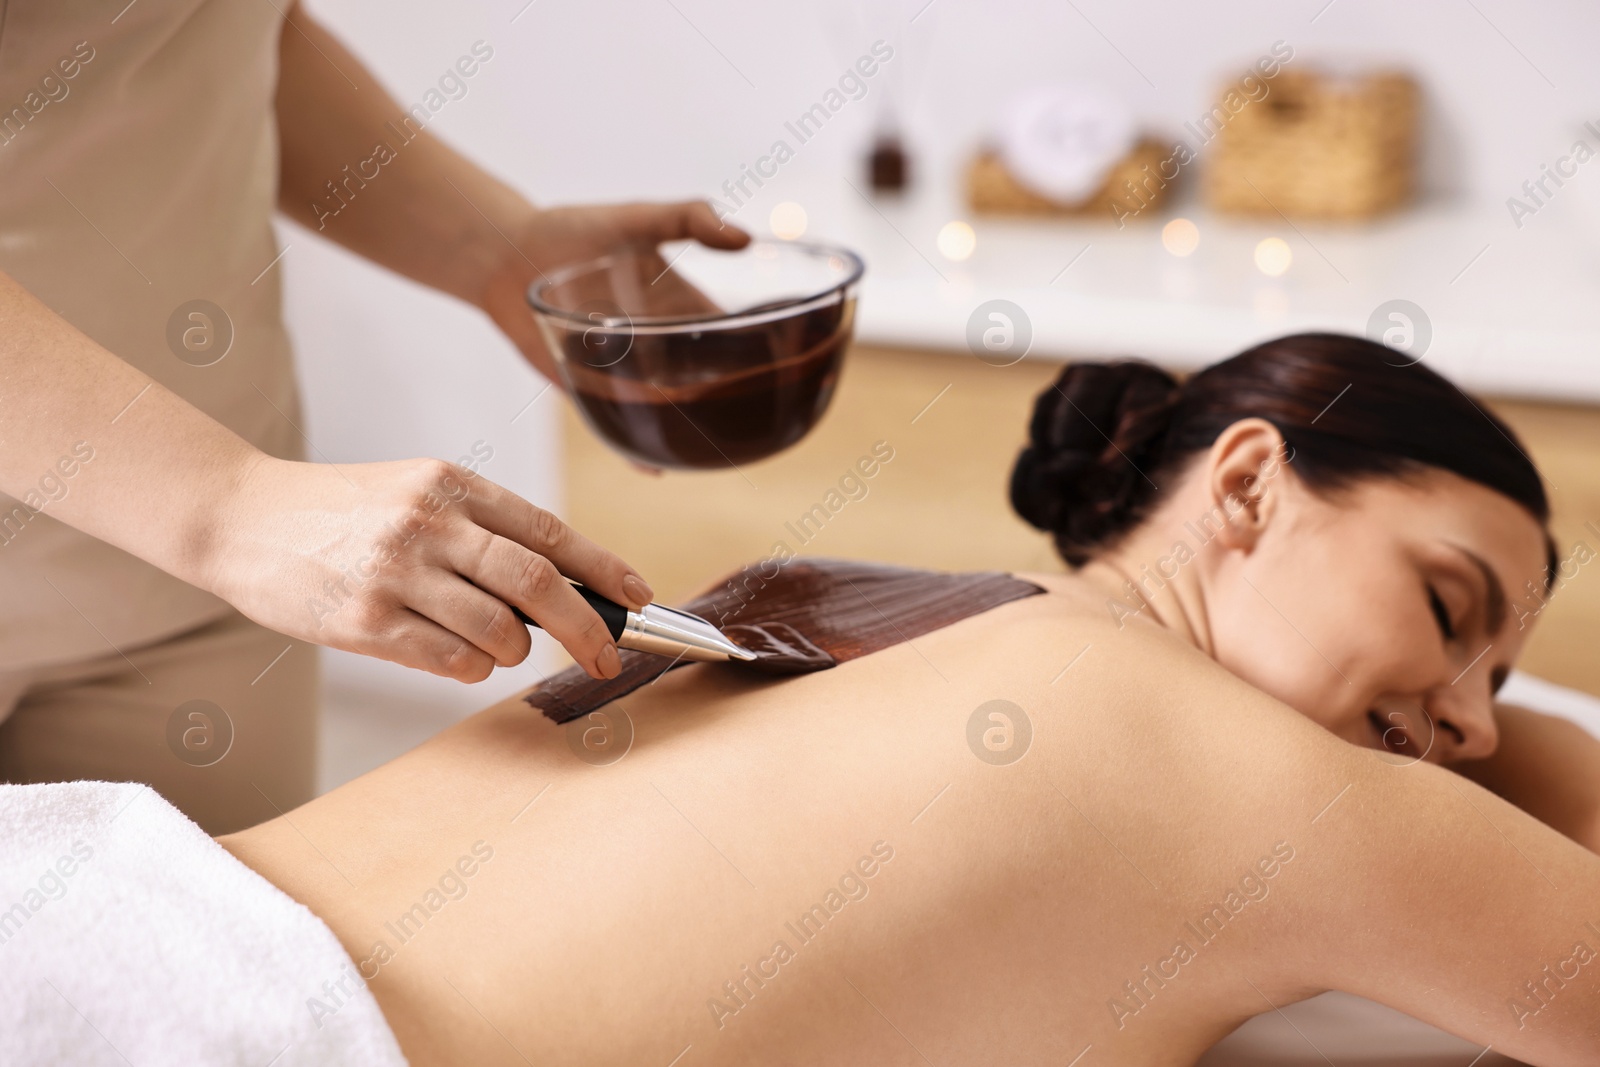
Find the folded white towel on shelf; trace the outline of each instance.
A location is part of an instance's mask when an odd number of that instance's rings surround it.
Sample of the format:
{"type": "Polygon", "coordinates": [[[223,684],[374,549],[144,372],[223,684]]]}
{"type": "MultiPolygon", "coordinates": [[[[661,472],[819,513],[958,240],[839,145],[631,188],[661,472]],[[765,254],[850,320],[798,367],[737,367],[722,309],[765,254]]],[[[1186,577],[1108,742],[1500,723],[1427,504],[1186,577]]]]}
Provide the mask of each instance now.
{"type": "Polygon", "coordinates": [[[1083,202],[1099,189],[1112,169],[1133,149],[1138,139],[1138,127],[1130,111],[1111,95],[1093,89],[1069,86],[1052,86],[1028,91],[1006,102],[997,130],[999,156],[1008,173],[1021,185],[1046,198],[1069,205],[1083,202]]]}
{"type": "Polygon", "coordinates": [[[77,782],[0,787],[0,1065],[223,1065],[289,1067],[329,1064],[402,1065],[406,1062],[370,991],[349,980],[332,998],[323,984],[354,972],[348,955],[322,920],[234,858],[153,790],[133,783],[77,782]]]}

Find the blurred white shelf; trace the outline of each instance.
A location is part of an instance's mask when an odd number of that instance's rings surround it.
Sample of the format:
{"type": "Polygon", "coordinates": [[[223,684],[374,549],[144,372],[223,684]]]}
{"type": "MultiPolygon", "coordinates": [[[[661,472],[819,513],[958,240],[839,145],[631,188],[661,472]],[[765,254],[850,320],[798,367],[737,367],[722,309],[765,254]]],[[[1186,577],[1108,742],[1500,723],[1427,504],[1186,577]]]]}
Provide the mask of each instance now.
{"type": "Polygon", "coordinates": [[[1022,307],[1032,323],[1030,358],[1052,360],[1138,355],[1180,370],[1205,365],[1269,337],[1316,328],[1363,334],[1374,311],[1389,300],[1406,299],[1424,310],[1433,333],[1422,362],[1483,394],[1600,403],[1600,230],[1585,212],[1589,202],[1573,190],[1565,203],[1553,202],[1517,230],[1504,208],[1425,206],[1370,224],[1342,225],[1214,218],[1187,205],[1118,228],[1113,222],[973,218],[949,191],[927,190],[901,201],[871,200],[842,183],[837,191],[807,203],[811,234],[853,243],[869,263],[860,301],[857,337],[861,342],[966,354],[967,321],[980,302],[1002,297],[1022,307]],[[937,250],[937,233],[951,219],[967,219],[976,230],[976,248],[967,260],[952,263],[937,250]],[[1163,249],[1161,226],[1177,214],[1194,220],[1201,236],[1197,250],[1182,259],[1163,249]],[[1293,261],[1282,277],[1267,277],[1253,264],[1256,244],[1271,236],[1289,244],[1293,261]]]}

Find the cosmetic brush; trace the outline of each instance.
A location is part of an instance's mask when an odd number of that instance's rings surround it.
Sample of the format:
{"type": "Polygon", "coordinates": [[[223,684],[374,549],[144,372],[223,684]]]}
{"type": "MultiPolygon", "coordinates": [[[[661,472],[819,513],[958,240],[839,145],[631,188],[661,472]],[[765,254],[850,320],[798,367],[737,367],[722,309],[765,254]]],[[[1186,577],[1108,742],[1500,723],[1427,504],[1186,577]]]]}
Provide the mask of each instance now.
{"type": "MultiPolygon", "coordinates": [[[[600,616],[618,647],[678,659],[704,662],[749,661],[756,659],[756,654],[738,646],[702,617],[653,603],[635,611],[574,582],[573,588],[600,616]]],[[[538,623],[517,609],[517,616],[530,625],[538,627],[538,623]]]]}

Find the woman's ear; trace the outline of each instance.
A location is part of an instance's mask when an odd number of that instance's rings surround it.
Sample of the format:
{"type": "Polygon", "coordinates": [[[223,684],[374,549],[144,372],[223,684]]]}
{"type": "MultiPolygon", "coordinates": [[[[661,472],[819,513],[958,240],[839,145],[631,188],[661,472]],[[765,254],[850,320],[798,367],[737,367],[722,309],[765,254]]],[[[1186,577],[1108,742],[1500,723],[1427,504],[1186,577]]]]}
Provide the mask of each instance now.
{"type": "Polygon", "coordinates": [[[1273,519],[1282,496],[1275,483],[1285,472],[1287,447],[1282,435],[1272,423],[1260,418],[1247,418],[1232,424],[1219,435],[1208,453],[1208,485],[1215,514],[1221,513],[1217,537],[1227,547],[1250,551],[1273,519]]]}

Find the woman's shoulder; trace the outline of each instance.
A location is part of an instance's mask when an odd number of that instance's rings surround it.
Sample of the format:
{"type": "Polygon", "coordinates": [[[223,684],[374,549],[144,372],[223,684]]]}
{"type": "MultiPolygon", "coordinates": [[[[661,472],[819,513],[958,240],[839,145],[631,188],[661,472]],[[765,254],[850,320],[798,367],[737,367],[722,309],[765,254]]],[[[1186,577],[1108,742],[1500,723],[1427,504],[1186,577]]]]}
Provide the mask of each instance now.
{"type": "Polygon", "coordinates": [[[966,667],[995,667],[1017,681],[1043,682],[1043,693],[1060,694],[1075,692],[1098,700],[1135,701],[1148,713],[1198,713],[1223,724],[1233,708],[1252,717],[1266,716],[1286,723],[1299,737],[1331,736],[1227,670],[1182,636],[1161,623],[1147,609],[1110,595],[1099,585],[1071,573],[1021,573],[1015,576],[1038,586],[1044,594],[1018,600],[952,628],[952,643],[968,650],[966,667]]]}
{"type": "Polygon", "coordinates": [[[1600,984],[1576,969],[1600,954],[1600,858],[1450,769],[1352,745],[1240,679],[1181,639],[1141,620],[1119,624],[1094,590],[1068,576],[1042,576],[1050,594],[1016,606],[994,633],[1029,627],[1060,648],[1063,666],[1033,689],[1044,722],[1036,728],[1053,779],[1083,813],[1118,838],[1118,847],[1166,892],[1205,911],[1211,895],[1254,916],[1237,931],[1253,947],[1251,983],[1236,983],[1234,1004],[1243,1017],[1305,995],[1332,987],[1380,1001],[1462,1036],[1542,1064],[1593,1062],[1600,984]],[[1270,887],[1252,865],[1269,852],[1279,860],[1270,887]],[[1563,983],[1538,986],[1554,967],[1563,983]]]}

